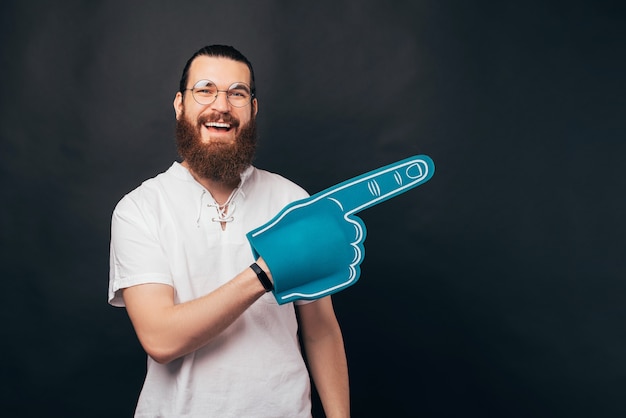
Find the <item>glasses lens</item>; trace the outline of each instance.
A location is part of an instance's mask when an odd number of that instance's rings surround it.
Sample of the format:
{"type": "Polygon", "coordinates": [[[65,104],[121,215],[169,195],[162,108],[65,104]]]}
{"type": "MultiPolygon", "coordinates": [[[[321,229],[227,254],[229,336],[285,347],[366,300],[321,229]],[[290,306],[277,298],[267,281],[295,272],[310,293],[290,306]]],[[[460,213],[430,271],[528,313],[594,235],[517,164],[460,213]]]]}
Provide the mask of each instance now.
{"type": "Polygon", "coordinates": [[[208,104],[212,103],[215,99],[217,95],[218,91],[217,86],[212,82],[208,80],[199,80],[194,86],[192,90],[193,96],[198,103],[203,104],[208,104]]]}
{"type": "Polygon", "coordinates": [[[236,107],[241,107],[246,105],[250,102],[251,98],[251,94],[250,89],[245,83],[233,83],[229,88],[227,94],[228,99],[231,104],[236,107]]]}

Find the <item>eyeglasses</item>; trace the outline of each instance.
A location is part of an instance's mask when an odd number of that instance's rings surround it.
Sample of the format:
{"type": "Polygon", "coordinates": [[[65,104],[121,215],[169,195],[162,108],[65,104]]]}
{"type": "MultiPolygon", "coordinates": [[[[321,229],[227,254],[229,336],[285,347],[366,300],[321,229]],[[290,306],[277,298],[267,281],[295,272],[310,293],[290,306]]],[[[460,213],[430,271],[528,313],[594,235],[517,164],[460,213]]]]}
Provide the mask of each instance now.
{"type": "Polygon", "coordinates": [[[191,90],[192,95],[196,102],[202,105],[208,105],[213,103],[217,98],[219,92],[225,92],[228,102],[235,107],[243,107],[250,103],[254,95],[249,87],[246,83],[240,82],[233,83],[227,90],[219,90],[215,83],[209,80],[200,80],[192,87],[184,90],[191,90]]]}

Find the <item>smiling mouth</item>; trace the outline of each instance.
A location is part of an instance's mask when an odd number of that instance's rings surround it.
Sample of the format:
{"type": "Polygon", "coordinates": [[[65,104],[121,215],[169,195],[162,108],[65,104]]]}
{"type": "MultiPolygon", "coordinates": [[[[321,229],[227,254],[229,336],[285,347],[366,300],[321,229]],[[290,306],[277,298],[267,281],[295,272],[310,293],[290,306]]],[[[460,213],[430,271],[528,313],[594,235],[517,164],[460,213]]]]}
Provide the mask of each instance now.
{"type": "Polygon", "coordinates": [[[221,131],[226,131],[230,130],[231,126],[231,124],[222,122],[208,122],[203,125],[208,129],[212,129],[211,128],[217,129],[221,131]]]}

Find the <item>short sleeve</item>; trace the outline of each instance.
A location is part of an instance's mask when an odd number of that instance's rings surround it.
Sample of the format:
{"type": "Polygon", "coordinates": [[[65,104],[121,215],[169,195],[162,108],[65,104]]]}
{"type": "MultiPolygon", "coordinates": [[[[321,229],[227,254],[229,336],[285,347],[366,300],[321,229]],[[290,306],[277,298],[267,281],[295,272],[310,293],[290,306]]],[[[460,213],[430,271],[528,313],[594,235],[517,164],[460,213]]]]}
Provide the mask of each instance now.
{"type": "Polygon", "coordinates": [[[125,306],[119,290],[135,285],[149,283],[159,283],[173,286],[170,268],[158,238],[158,222],[148,205],[141,206],[128,194],[118,204],[113,212],[111,225],[110,260],[110,274],[109,279],[108,302],[114,306],[125,306]]]}

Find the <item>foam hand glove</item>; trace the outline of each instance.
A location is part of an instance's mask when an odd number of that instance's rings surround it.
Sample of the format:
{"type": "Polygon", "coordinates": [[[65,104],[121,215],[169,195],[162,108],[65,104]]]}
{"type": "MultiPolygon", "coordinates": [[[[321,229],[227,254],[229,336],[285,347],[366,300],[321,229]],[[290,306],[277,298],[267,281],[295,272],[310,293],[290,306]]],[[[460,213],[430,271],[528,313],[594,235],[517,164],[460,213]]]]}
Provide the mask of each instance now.
{"type": "Polygon", "coordinates": [[[360,265],[364,257],[363,243],[366,235],[365,224],[355,214],[428,181],[434,173],[434,164],[428,156],[420,155],[409,158],[350,179],[307,198],[289,204],[269,222],[247,234],[255,259],[262,256],[271,271],[274,283],[274,294],[278,303],[282,304],[299,299],[313,300],[339,291],[355,283],[360,275],[360,265]]]}

